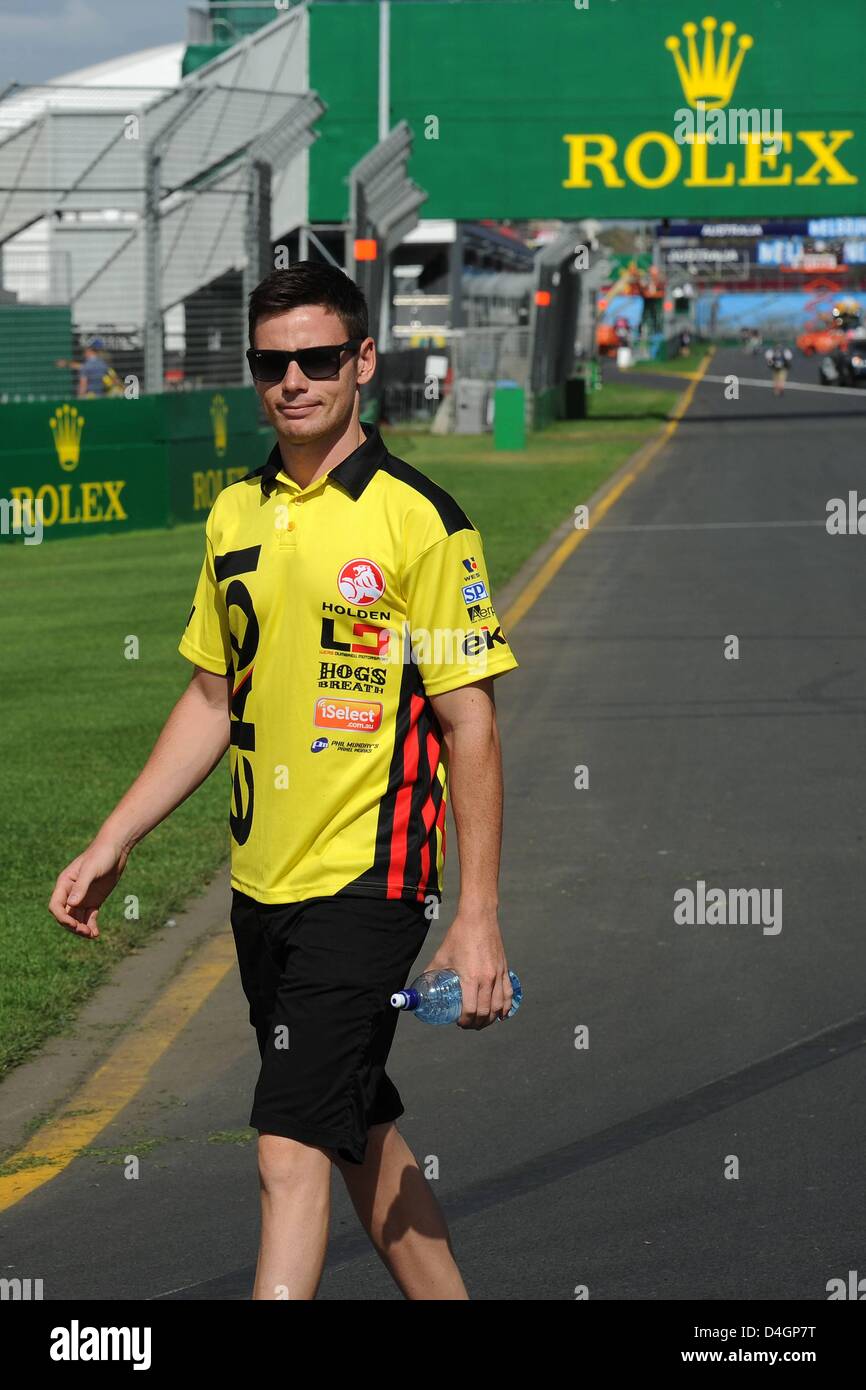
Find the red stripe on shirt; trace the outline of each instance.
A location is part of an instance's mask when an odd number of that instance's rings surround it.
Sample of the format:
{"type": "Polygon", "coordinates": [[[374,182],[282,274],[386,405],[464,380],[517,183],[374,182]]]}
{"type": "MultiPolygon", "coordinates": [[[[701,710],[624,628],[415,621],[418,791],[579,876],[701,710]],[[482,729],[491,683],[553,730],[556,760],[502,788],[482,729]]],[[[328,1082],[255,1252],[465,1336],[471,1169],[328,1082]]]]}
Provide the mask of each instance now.
{"type": "Polygon", "coordinates": [[[421,849],[421,871],[417,899],[423,901],[430,878],[431,855],[430,850],[430,837],[435,821],[435,805],[433,797],[432,784],[437,780],[436,776],[439,760],[441,741],[431,732],[427,733],[427,754],[431,777],[431,789],[422,809],[422,819],[425,833],[421,849]]]}
{"type": "Polygon", "coordinates": [[[252,664],[232,692],[232,699],[234,699],[247,681],[249,680],[255,667],[252,664]]]}
{"type": "Polygon", "coordinates": [[[417,724],[425,704],[424,698],[413,693],[411,697],[409,726],[403,746],[403,773],[401,786],[397,792],[392,832],[387,898],[399,898],[402,893],[407,853],[407,841],[413,789],[418,773],[420,748],[417,724]]]}

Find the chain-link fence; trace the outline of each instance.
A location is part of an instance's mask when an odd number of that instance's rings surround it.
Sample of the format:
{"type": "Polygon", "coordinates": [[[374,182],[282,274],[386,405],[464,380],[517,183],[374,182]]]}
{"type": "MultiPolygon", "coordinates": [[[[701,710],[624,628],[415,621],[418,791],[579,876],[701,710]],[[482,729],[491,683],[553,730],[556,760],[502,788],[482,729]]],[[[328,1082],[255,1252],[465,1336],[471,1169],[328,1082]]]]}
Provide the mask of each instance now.
{"type": "Polygon", "coordinates": [[[272,22],[279,13],[283,13],[299,0],[226,0],[223,4],[212,0],[209,6],[200,4],[187,7],[187,35],[189,44],[201,44],[234,43],[244,36],[272,22]]]}
{"type": "Polygon", "coordinates": [[[529,386],[529,374],[531,359],[531,335],[528,327],[513,326],[470,328],[456,331],[451,341],[452,357],[452,371],[454,380],[476,379],[491,382],[506,379],[525,387],[529,386]]]}
{"type": "Polygon", "coordinates": [[[398,349],[379,353],[377,373],[369,393],[370,404],[375,403],[376,419],[389,425],[436,424],[437,433],[467,427],[470,413],[479,433],[488,428],[492,417],[486,406],[498,381],[514,382],[528,390],[531,355],[530,329],[513,326],[448,330],[436,335],[440,345],[398,349]],[[478,410],[472,402],[483,401],[483,409],[478,410]]]}
{"type": "MultiPolygon", "coordinates": [[[[173,88],[14,87],[0,95],[0,401],[47,399],[60,395],[131,395],[248,385],[246,307],[252,286],[274,265],[273,243],[285,242],[306,217],[302,156],[324,107],[316,94],[303,89],[303,73],[292,74],[274,47],[272,25],[266,49],[276,87],[239,85],[257,74],[250,68],[229,69],[235,52],[256,42],[246,39],[198,79],[186,78],[173,88]]],[[[460,383],[509,381],[523,387],[529,399],[566,379],[574,357],[574,321],[571,288],[557,260],[545,271],[554,290],[537,291],[547,305],[526,322],[443,330],[447,348],[431,349],[439,391],[430,387],[431,369],[391,375],[382,385],[382,417],[400,422],[438,418],[451,381],[464,399],[474,391],[460,383]]],[[[400,125],[379,146],[353,169],[358,186],[352,198],[364,208],[386,257],[414,222],[424,195],[406,175],[410,133],[400,125]]],[[[512,277],[495,312],[516,314],[529,298],[530,276],[512,277]]],[[[385,290],[363,280],[363,261],[356,275],[369,296],[373,336],[385,290]]],[[[368,225],[358,213],[353,230],[368,225]]]]}
{"type": "Polygon", "coordinates": [[[453,431],[469,434],[483,433],[492,426],[494,390],[498,382],[514,383],[524,389],[527,417],[531,418],[531,386],[532,334],[528,327],[509,326],[461,329],[456,331],[450,341],[451,386],[436,414],[434,428],[439,432],[453,431]]]}
{"type": "Polygon", "coordinates": [[[409,382],[407,383],[389,383],[383,387],[380,398],[379,417],[381,423],[392,425],[402,425],[412,423],[431,423],[439,406],[440,397],[436,389],[424,383],[409,382]]]}

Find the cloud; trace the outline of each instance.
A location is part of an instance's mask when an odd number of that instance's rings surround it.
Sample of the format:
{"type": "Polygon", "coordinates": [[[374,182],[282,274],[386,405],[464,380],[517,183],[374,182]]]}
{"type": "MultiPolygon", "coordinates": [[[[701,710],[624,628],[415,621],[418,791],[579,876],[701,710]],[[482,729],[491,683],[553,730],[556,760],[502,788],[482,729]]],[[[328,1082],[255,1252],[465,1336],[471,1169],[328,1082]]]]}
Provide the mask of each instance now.
{"type": "Polygon", "coordinates": [[[65,35],[81,38],[86,36],[87,30],[99,24],[99,14],[83,0],[65,0],[60,12],[38,14],[21,12],[15,13],[0,13],[0,40],[52,38],[56,39],[65,35]]]}

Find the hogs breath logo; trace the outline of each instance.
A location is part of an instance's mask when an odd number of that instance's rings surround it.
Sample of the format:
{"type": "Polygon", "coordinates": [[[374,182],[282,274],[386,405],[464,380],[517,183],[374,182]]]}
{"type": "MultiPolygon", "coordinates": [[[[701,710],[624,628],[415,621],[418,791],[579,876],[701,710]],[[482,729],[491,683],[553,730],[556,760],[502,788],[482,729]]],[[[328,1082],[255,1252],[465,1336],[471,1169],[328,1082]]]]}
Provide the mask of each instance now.
{"type": "MultiPolygon", "coordinates": [[[[844,185],[853,185],[859,181],[844,166],[836,154],[854,136],[854,130],[783,130],[774,135],[771,149],[749,121],[741,137],[743,148],[737,160],[724,160],[720,151],[714,150],[713,169],[708,166],[708,140],[703,134],[683,147],[666,131],[648,130],[637,133],[620,153],[617,140],[609,133],[564,134],[569,154],[569,173],[562,186],[566,188],[589,189],[600,184],[607,188],[625,188],[630,183],[646,189],[664,188],[681,178],[684,156],[689,163],[681,185],[694,188],[844,185]],[[653,152],[645,162],[661,172],[648,174],[643,157],[648,150],[653,152]]],[[[686,57],[682,56],[680,38],[669,35],[664,44],[672,55],[686,102],[695,109],[717,109],[731,100],[745,56],[754,43],[750,35],[741,35],[732,56],[732,41],[736,27],[730,20],[722,24],[718,53],[715,46],[716,19],[705,16],[703,55],[698,55],[697,24],[685,23],[686,57]]]]}

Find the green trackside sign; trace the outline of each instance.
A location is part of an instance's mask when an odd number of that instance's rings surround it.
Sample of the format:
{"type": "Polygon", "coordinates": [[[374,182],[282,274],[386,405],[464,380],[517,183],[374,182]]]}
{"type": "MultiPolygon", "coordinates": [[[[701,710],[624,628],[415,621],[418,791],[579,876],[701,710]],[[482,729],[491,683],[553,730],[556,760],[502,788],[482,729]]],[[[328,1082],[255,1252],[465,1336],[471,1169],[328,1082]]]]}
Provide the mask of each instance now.
{"type": "Polygon", "coordinates": [[[220,490],[264,463],[267,450],[259,435],[257,396],[252,388],[223,388],[219,390],[144,396],[135,401],[118,398],[49,400],[6,404],[2,406],[3,430],[0,434],[0,470],[3,480],[1,540],[23,543],[41,513],[40,538],[48,540],[163,527],[205,518],[220,490]]]}
{"type": "MultiPolygon", "coordinates": [[[[390,125],[406,118],[415,135],[409,174],[430,194],[422,216],[463,219],[515,217],[715,217],[866,214],[866,11],[862,0],[761,0],[553,0],[464,0],[460,3],[391,4],[390,125]]],[[[310,154],[311,220],[341,219],[347,214],[346,172],[377,140],[379,5],[360,3],[310,6],[310,83],[328,105],[310,154]]]]}

